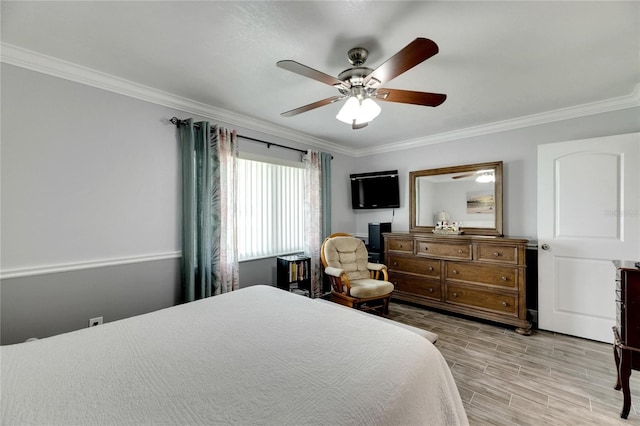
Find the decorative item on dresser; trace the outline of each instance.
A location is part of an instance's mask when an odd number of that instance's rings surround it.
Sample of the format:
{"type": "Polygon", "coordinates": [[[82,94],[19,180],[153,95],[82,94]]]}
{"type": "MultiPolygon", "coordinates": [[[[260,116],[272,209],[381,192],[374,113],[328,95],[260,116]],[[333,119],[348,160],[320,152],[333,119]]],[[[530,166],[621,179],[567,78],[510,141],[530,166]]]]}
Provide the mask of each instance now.
{"type": "Polygon", "coordinates": [[[631,396],[629,382],[632,369],[640,370],[640,265],[636,262],[615,260],[614,264],[616,268],[616,325],[613,329],[614,335],[613,351],[617,369],[617,381],[614,389],[623,391],[623,407],[620,417],[626,419],[630,411],[631,403],[631,396]]]}
{"type": "Polygon", "coordinates": [[[527,313],[526,302],[526,262],[525,258],[527,239],[481,236],[423,234],[419,233],[386,233],[385,238],[385,256],[389,277],[395,288],[392,298],[514,326],[519,334],[530,335],[532,325],[527,313]]]}

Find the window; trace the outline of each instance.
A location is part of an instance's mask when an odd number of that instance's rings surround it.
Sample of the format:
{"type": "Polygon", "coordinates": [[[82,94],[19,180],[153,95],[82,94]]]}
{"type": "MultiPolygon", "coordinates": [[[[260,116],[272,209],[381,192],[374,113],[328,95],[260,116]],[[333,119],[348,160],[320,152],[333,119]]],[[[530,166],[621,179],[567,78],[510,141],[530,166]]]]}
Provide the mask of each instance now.
{"type": "Polygon", "coordinates": [[[240,261],[280,255],[303,251],[303,224],[304,214],[303,203],[304,169],[301,163],[299,167],[250,160],[242,158],[238,160],[238,213],[237,228],[239,259],[240,261]]]}

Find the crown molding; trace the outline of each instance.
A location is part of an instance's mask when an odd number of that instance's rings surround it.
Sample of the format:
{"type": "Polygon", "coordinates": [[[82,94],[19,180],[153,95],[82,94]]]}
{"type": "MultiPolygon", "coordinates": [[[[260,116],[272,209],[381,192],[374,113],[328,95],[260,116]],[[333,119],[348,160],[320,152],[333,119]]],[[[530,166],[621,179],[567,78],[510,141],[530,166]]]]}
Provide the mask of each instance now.
{"type": "Polygon", "coordinates": [[[168,107],[225,123],[229,125],[242,127],[296,143],[306,144],[312,147],[352,156],[356,156],[354,151],[334,143],[283,127],[252,118],[143,85],[93,69],[6,43],[0,43],[0,62],[109,91],[137,99],[168,107]]]}
{"type": "Polygon", "coordinates": [[[0,43],[0,61],[5,63],[120,94],[219,121],[234,126],[241,127],[293,142],[353,157],[360,157],[407,149],[534,126],[565,120],[640,106],[640,83],[631,94],[615,98],[521,117],[418,138],[387,144],[383,146],[358,150],[349,148],[296,131],[172,94],[66,61],[6,43],[0,43]]]}
{"type": "Polygon", "coordinates": [[[569,107],[497,122],[467,128],[389,144],[384,146],[359,150],[354,153],[356,157],[378,154],[407,149],[490,134],[513,130],[598,114],[636,107],[640,107],[640,84],[638,84],[631,94],[606,100],[569,107]]]}

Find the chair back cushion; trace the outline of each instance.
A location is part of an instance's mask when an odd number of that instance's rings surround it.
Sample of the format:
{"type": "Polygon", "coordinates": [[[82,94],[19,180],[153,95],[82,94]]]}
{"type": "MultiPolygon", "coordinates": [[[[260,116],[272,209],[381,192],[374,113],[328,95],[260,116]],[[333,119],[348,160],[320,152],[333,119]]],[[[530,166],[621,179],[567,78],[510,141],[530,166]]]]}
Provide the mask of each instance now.
{"type": "Polygon", "coordinates": [[[344,236],[337,236],[327,240],[324,245],[324,256],[328,266],[343,269],[347,275],[348,279],[351,281],[371,278],[367,268],[368,260],[368,253],[363,241],[357,238],[344,236]]]}

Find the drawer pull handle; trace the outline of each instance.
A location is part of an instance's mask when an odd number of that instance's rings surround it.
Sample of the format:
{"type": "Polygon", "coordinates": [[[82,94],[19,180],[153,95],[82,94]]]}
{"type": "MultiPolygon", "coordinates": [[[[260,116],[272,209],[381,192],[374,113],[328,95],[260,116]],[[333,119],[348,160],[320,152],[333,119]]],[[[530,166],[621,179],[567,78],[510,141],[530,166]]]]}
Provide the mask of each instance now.
{"type": "Polygon", "coordinates": [[[461,254],[463,253],[463,250],[462,249],[458,249],[458,253],[461,254]]]}
{"type": "Polygon", "coordinates": [[[500,278],[504,281],[508,281],[508,277],[504,276],[503,276],[500,278]]]}
{"type": "Polygon", "coordinates": [[[403,245],[401,244],[398,246],[401,248],[403,248],[403,245]]]}
{"type": "Polygon", "coordinates": [[[504,301],[503,300],[502,305],[503,307],[507,307],[508,305],[508,303],[504,301]]]}
{"type": "Polygon", "coordinates": [[[434,289],[433,291],[433,288],[429,288],[428,291],[429,293],[433,293],[434,289]]]}
{"type": "Polygon", "coordinates": [[[424,251],[428,251],[428,247],[425,246],[424,249],[424,251]]]}
{"type": "Polygon", "coordinates": [[[433,271],[434,269],[431,265],[428,269],[429,271],[433,271]]]}
{"type": "Polygon", "coordinates": [[[493,255],[494,257],[498,257],[501,256],[501,253],[497,252],[494,252],[493,255]]]}
{"type": "Polygon", "coordinates": [[[393,266],[398,266],[398,263],[394,261],[393,264],[393,266]]]}
{"type": "Polygon", "coordinates": [[[456,292],[454,292],[453,295],[454,298],[457,298],[458,297],[458,293],[456,292]]]}
{"type": "Polygon", "coordinates": [[[452,272],[454,275],[459,273],[458,272],[458,271],[454,269],[452,272]]]}

